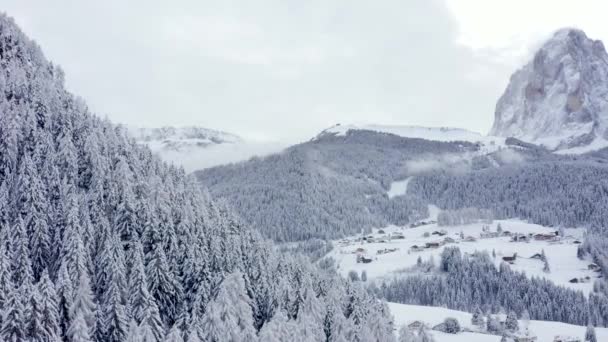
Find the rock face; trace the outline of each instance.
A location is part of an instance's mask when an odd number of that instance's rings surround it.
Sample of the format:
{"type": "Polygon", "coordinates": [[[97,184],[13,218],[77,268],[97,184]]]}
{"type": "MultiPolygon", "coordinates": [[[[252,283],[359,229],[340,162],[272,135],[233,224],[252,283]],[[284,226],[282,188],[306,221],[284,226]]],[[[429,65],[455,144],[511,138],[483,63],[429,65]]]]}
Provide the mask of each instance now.
{"type": "Polygon", "coordinates": [[[495,121],[490,134],[505,137],[514,137],[525,141],[543,145],[550,149],[560,150],[598,146],[604,147],[608,138],[608,55],[601,41],[589,39],[583,31],[575,29],[563,29],[556,32],[536,53],[533,60],[512,75],[509,84],[497,104],[495,114],[495,121]]]}

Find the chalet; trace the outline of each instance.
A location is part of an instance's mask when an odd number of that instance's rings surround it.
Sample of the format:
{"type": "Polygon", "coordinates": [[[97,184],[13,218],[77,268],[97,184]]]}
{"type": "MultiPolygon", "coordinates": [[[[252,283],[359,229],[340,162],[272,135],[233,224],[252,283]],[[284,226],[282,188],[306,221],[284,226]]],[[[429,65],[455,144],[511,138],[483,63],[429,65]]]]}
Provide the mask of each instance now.
{"type": "Polygon", "coordinates": [[[428,242],[425,244],[425,248],[431,249],[432,247],[432,249],[439,248],[441,245],[441,243],[437,242],[428,242]]]}
{"type": "Polygon", "coordinates": [[[477,241],[477,239],[471,236],[466,236],[464,240],[468,242],[473,242],[477,241]]]}
{"type": "Polygon", "coordinates": [[[398,250],[397,248],[387,248],[383,249],[377,250],[377,254],[380,255],[394,252],[398,250]]]}
{"type": "Polygon", "coordinates": [[[591,281],[591,278],[588,276],[587,276],[583,278],[573,278],[568,282],[571,283],[575,284],[578,283],[587,283],[591,281]]]}
{"type": "Polygon", "coordinates": [[[436,231],[432,232],[432,235],[443,236],[447,235],[447,231],[443,230],[439,231],[436,231]]]}
{"type": "Polygon", "coordinates": [[[393,233],[391,236],[392,239],[405,239],[404,235],[400,233],[393,233]]]}
{"type": "Polygon", "coordinates": [[[413,252],[419,252],[424,250],[424,247],[422,246],[414,245],[410,247],[410,250],[413,252]]]}
{"type": "Polygon", "coordinates": [[[544,234],[540,233],[534,235],[534,239],[538,241],[547,241],[556,239],[557,235],[555,234],[544,234]]]}
{"type": "Polygon", "coordinates": [[[414,321],[408,324],[408,329],[412,330],[413,331],[417,331],[426,324],[423,323],[425,322],[419,321],[414,321]]]}
{"type": "Polygon", "coordinates": [[[499,233],[498,232],[494,232],[487,231],[480,233],[480,238],[484,239],[491,238],[495,238],[499,237],[499,233]]]}
{"type": "Polygon", "coordinates": [[[516,234],[512,236],[511,239],[512,242],[525,242],[529,241],[529,239],[526,235],[520,234],[516,234]]]}
{"type": "Polygon", "coordinates": [[[581,339],[577,337],[565,336],[556,336],[553,341],[554,342],[582,342],[582,340],[581,339]]]}
{"type": "Polygon", "coordinates": [[[514,342],[535,342],[537,341],[537,337],[535,336],[514,336],[513,339],[514,342]]]}
{"type": "Polygon", "coordinates": [[[362,258],[361,256],[361,262],[365,264],[370,263],[373,261],[371,258],[367,258],[363,256],[362,258]]]}
{"type": "Polygon", "coordinates": [[[445,242],[443,243],[454,243],[456,242],[455,239],[454,239],[450,237],[446,237],[443,241],[445,242]]]}
{"type": "Polygon", "coordinates": [[[512,233],[509,231],[504,231],[500,234],[503,236],[512,236],[512,233]]]}
{"type": "Polygon", "coordinates": [[[600,272],[601,270],[600,266],[594,263],[592,263],[588,265],[588,270],[594,271],[596,272],[600,272]]]}
{"type": "Polygon", "coordinates": [[[542,254],[538,253],[534,254],[534,255],[530,257],[530,259],[534,259],[541,260],[543,259],[542,254]]]}
{"type": "Polygon", "coordinates": [[[517,253],[516,253],[511,257],[506,256],[502,258],[503,260],[503,261],[511,263],[515,261],[516,261],[517,257],[517,253]]]}

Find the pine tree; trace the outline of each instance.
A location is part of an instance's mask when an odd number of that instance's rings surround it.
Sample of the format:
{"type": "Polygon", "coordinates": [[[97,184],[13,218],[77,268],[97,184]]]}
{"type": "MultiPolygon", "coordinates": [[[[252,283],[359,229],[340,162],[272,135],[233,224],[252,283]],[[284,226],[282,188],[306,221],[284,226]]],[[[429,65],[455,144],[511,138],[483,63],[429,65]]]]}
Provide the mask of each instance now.
{"type": "Polygon", "coordinates": [[[125,342],[141,342],[142,337],[140,332],[140,328],[138,324],[133,320],[131,320],[129,324],[129,329],[127,335],[125,339],[125,342]]]}
{"type": "Polygon", "coordinates": [[[41,318],[42,316],[41,325],[44,332],[42,341],[48,342],[53,341],[59,341],[61,334],[59,323],[59,319],[57,299],[57,295],[54,284],[51,281],[47,270],[44,270],[41,275],[38,285],[38,289],[41,299],[41,318]]]}
{"type": "Polygon", "coordinates": [[[176,325],[174,325],[169,331],[169,332],[166,337],[165,336],[164,342],[184,342],[180,328],[176,325]]]}
{"type": "Polygon", "coordinates": [[[71,322],[67,332],[67,334],[72,341],[93,341],[92,337],[95,331],[96,324],[95,315],[95,305],[93,301],[93,296],[88,275],[84,272],[80,277],[77,289],[74,294],[74,298],[70,308],[70,316],[71,322]]]}
{"type": "Polygon", "coordinates": [[[13,233],[10,240],[12,259],[12,265],[11,265],[14,284],[22,284],[26,286],[31,286],[33,282],[33,278],[30,258],[29,241],[22,218],[18,218],[14,227],[13,228],[13,233]]]}
{"type": "Polygon", "coordinates": [[[509,331],[514,332],[519,330],[519,326],[516,314],[512,311],[510,311],[507,316],[506,319],[505,324],[505,328],[509,331]]]}
{"type": "MultiPolygon", "coordinates": [[[[6,304],[8,300],[9,294],[13,286],[11,278],[11,264],[7,249],[8,233],[8,227],[0,227],[0,312],[1,314],[6,307],[6,304]]],[[[0,327],[2,323],[2,316],[0,313],[0,327]]]]}
{"type": "Polygon", "coordinates": [[[485,323],[481,309],[477,306],[474,311],[471,319],[471,323],[472,325],[481,329],[484,327],[485,323]]]}
{"type": "Polygon", "coordinates": [[[410,329],[405,325],[404,325],[400,328],[399,333],[399,337],[398,342],[418,342],[418,336],[413,333],[411,329],[410,329]]]}
{"type": "Polygon", "coordinates": [[[17,342],[26,341],[27,337],[27,320],[24,306],[23,295],[19,289],[11,289],[8,294],[6,304],[2,315],[3,319],[0,335],[2,341],[11,342],[17,342]]]}
{"type": "Polygon", "coordinates": [[[289,321],[285,313],[279,310],[262,328],[259,333],[259,340],[266,342],[276,342],[289,341],[300,337],[296,337],[298,329],[296,325],[293,321],[289,321]]]}
{"type": "Polygon", "coordinates": [[[423,325],[419,328],[418,333],[418,338],[419,342],[435,342],[434,338],[425,325],[423,325]]]}
{"type": "Polygon", "coordinates": [[[157,339],[161,339],[164,334],[163,324],[160,317],[159,310],[155,301],[148,290],[147,280],[144,268],[143,255],[143,247],[137,240],[131,249],[132,259],[132,264],[130,274],[128,289],[128,308],[129,316],[133,318],[138,325],[145,321],[157,339]]]}
{"type": "Polygon", "coordinates": [[[123,272],[123,266],[119,266],[117,260],[113,259],[108,265],[113,271],[110,276],[109,283],[106,290],[102,296],[102,300],[99,311],[101,317],[99,320],[100,324],[99,328],[101,340],[109,342],[122,342],[128,332],[128,322],[123,298],[122,297],[123,281],[124,277],[123,272]]]}
{"type": "Polygon", "coordinates": [[[209,342],[231,341],[235,342],[246,341],[255,341],[256,336],[253,324],[252,310],[249,303],[250,301],[245,292],[245,287],[241,272],[235,272],[225,278],[220,287],[217,297],[209,303],[207,310],[204,316],[202,324],[202,330],[204,334],[204,339],[209,342]]]}
{"type": "Polygon", "coordinates": [[[153,245],[153,249],[149,252],[150,256],[146,269],[146,273],[148,276],[148,284],[150,293],[156,301],[163,321],[172,322],[175,320],[178,314],[178,306],[182,296],[181,286],[171,271],[167,261],[166,255],[161,245],[158,243],[153,245]]]}
{"type": "Polygon", "coordinates": [[[592,325],[588,325],[586,330],[585,337],[585,342],[597,342],[597,338],[596,336],[595,329],[592,325]]]}

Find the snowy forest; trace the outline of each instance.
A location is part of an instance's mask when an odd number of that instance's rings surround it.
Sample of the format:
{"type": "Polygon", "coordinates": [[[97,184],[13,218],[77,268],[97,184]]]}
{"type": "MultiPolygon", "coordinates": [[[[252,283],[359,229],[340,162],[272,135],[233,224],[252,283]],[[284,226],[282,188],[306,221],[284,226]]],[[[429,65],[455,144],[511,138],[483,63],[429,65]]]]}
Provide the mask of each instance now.
{"type": "Polygon", "coordinates": [[[518,317],[524,316],[537,320],[556,321],[580,325],[608,326],[608,289],[603,282],[598,282],[588,299],[582,292],[558,286],[543,278],[528,278],[525,274],[513,271],[504,261],[497,270],[490,255],[484,251],[469,255],[463,255],[457,247],[445,248],[434,274],[426,274],[415,276],[400,277],[372,286],[375,292],[389,301],[410,304],[445,307],[474,313],[480,311],[486,314],[492,314],[513,312],[518,317]]]}
{"type": "Polygon", "coordinates": [[[225,203],[216,201],[181,169],[163,163],[146,148],[136,145],[121,128],[92,114],[83,101],[65,90],[63,72],[58,66],[47,61],[36,43],[25,36],[10,17],[0,14],[0,312],[0,341],[138,342],[181,341],[393,341],[393,327],[386,305],[370,296],[359,284],[346,281],[331,273],[322,271],[305,259],[278,253],[255,231],[242,224],[225,203]]]}
{"type": "Polygon", "coordinates": [[[196,172],[198,178],[214,196],[226,199],[243,218],[250,222],[266,236],[280,242],[303,240],[312,238],[331,239],[390,224],[404,225],[429,216],[427,203],[414,196],[397,196],[389,198],[386,193],[392,181],[406,178],[409,172],[403,163],[428,158],[431,154],[434,158],[475,151],[478,147],[470,143],[447,143],[405,138],[390,134],[385,134],[369,131],[351,131],[344,136],[326,133],[308,142],[293,146],[281,153],[262,158],[254,158],[247,162],[216,167],[196,172]],[[231,191],[235,186],[239,191],[231,191]]]}

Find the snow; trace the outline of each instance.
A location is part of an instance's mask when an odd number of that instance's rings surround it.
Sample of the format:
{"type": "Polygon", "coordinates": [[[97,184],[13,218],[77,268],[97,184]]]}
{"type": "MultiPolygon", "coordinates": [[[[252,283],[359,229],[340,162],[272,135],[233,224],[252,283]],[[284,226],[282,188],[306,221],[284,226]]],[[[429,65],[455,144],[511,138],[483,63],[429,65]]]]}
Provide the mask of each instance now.
{"type": "Polygon", "coordinates": [[[264,141],[249,141],[233,134],[200,127],[191,126],[187,127],[170,127],[154,128],[126,127],[130,135],[138,142],[146,145],[163,160],[183,167],[186,171],[190,172],[224,164],[244,161],[254,157],[260,157],[279,152],[288,146],[286,142],[264,141]]]}
{"type": "Polygon", "coordinates": [[[408,138],[417,138],[435,141],[442,141],[446,142],[453,141],[460,141],[489,143],[504,145],[504,138],[489,136],[485,136],[479,133],[459,128],[437,127],[408,126],[396,125],[384,125],[366,124],[364,125],[337,125],[323,131],[327,133],[334,133],[340,136],[346,135],[349,130],[368,130],[377,132],[388,133],[408,138]]]}
{"type": "MultiPolygon", "coordinates": [[[[431,327],[440,323],[447,317],[452,317],[457,319],[462,327],[475,330],[471,323],[471,314],[464,312],[437,307],[433,307],[410,305],[394,303],[387,303],[394,317],[394,323],[397,328],[415,321],[420,321],[426,323],[431,327]]],[[[569,336],[583,338],[585,333],[586,327],[567,324],[558,322],[538,321],[530,321],[528,326],[533,335],[537,336],[539,342],[552,342],[555,336],[569,336]]],[[[501,337],[499,336],[473,332],[465,332],[457,334],[447,334],[435,331],[431,331],[437,342],[499,342],[501,337]]],[[[595,328],[598,341],[608,341],[608,328],[595,328]]]]}
{"type": "Polygon", "coordinates": [[[409,177],[404,180],[398,181],[391,183],[389,190],[387,193],[388,197],[391,198],[398,196],[405,195],[407,191],[408,185],[411,180],[412,177],[409,177]]]}
{"type": "MultiPolygon", "coordinates": [[[[528,242],[511,242],[509,237],[503,237],[480,239],[484,223],[447,227],[440,227],[435,223],[413,228],[407,228],[392,226],[381,228],[386,234],[379,234],[377,229],[372,236],[388,238],[389,234],[401,233],[406,239],[393,239],[385,243],[378,242],[370,243],[356,241],[357,237],[353,237],[334,242],[335,248],[329,255],[336,259],[339,272],[345,276],[352,270],[359,272],[366,270],[369,280],[398,275],[415,265],[419,255],[424,261],[432,256],[436,262],[440,260],[440,254],[446,246],[458,246],[463,253],[472,253],[476,251],[496,252],[495,262],[497,266],[501,263],[503,256],[513,256],[516,252],[519,258],[510,266],[514,270],[524,272],[528,276],[544,277],[559,285],[582,291],[587,295],[592,289],[592,281],[597,274],[587,269],[590,261],[578,259],[576,239],[581,239],[584,233],[583,229],[565,229],[567,237],[563,241],[553,242],[532,240],[528,242]],[[446,244],[435,249],[425,249],[419,252],[409,251],[412,245],[424,246],[428,242],[441,242],[446,237],[452,237],[456,242],[446,244]],[[358,248],[364,248],[367,256],[374,260],[369,264],[357,263],[354,251],[358,248]],[[543,262],[529,257],[544,250],[551,269],[550,273],[543,272],[543,262]],[[585,278],[587,275],[591,278],[590,282],[572,284],[568,281],[574,278],[585,278]],[[477,239],[473,242],[461,241],[459,236],[462,231],[465,236],[471,236],[477,239]],[[379,255],[376,251],[397,248],[397,251],[379,255]],[[445,229],[447,235],[440,237],[431,233],[445,229]],[[424,233],[429,233],[430,237],[424,237],[424,233]]],[[[555,229],[517,220],[498,220],[489,225],[491,231],[495,231],[499,222],[503,230],[522,234],[553,233],[555,229]]],[[[436,217],[439,208],[431,207],[433,216],[436,217]]]]}
{"type": "Polygon", "coordinates": [[[254,157],[261,157],[280,152],[286,148],[288,144],[284,142],[260,142],[242,141],[242,142],[226,144],[216,144],[205,147],[194,148],[185,150],[152,150],[162,159],[166,161],[183,167],[187,172],[191,172],[225,164],[239,162],[248,160],[254,157]]]}

